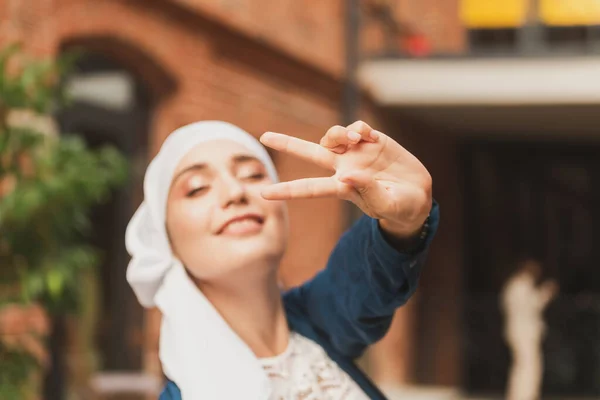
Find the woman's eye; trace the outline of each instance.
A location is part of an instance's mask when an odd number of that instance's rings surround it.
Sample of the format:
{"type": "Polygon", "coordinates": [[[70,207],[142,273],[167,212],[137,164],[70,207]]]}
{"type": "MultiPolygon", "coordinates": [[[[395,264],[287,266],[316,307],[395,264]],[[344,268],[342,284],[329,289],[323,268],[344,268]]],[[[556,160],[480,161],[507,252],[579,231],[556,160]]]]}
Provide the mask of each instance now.
{"type": "Polygon", "coordinates": [[[249,174],[242,177],[243,180],[253,181],[257,181],[261,180],[265,178],[265,174],[263,173],[256,173],[252,174],[249,174]]]}
{"type": "Polygon", "coordinates": [[[204,192],[208,189],[208,186],[201,186],[203,187],[198,187],[191,190],[186,194],[186,197],[193,197],[204,192]]]}

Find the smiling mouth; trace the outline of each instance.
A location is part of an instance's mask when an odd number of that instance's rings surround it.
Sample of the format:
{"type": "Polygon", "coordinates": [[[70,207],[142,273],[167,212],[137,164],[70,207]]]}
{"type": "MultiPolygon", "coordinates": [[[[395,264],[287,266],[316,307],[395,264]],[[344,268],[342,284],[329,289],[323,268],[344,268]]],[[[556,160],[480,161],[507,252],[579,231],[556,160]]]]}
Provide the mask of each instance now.
{"type": "Polygon", "coordinates": [[[264,218],[260,216],[249,214],[234,218],[229,221],[219,230],[218,234],[221,234],[237,236],[242,236],[254,234],[260,232],[264,223],[264,218]]]}

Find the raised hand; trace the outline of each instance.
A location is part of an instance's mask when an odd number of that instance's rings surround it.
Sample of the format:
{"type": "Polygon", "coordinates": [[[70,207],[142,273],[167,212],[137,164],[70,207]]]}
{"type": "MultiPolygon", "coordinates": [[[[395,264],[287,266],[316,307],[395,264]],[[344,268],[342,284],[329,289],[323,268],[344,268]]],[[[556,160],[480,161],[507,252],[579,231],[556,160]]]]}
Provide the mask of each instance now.
{"type": "Polygon", "coordinates": [[[260,139],[263,144],[276,150],[285,152],[309,161],[334,172],[331,177],[308,178],[274,184],[264,189],[262,194],[266,199],[279,200],[325,197],[336,197],[351,201],[355,204],[366,214],[379,220],[383,228],[398,237],[408,237],[416,233],[421,227],[428,215],[432,204],[432,185],[431,176],[419,160],[395,141],[386,135],[373,129],[361,120],[346,127],[336,126],[329,129],[319,144],[313,143],[280,133],[266,132],[260,139]]]}

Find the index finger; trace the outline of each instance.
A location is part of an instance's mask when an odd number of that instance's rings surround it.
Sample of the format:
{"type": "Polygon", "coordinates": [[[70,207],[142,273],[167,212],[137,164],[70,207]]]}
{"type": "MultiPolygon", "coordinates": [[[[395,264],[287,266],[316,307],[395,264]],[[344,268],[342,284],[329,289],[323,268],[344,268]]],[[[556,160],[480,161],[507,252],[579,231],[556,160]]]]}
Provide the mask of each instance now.
{"type": "Polygon", "coordinates": [[[334,170],[335,162],[335,154],[317,144],[287,135],[273,132],[267,132],[261,136],[260,140],[264,145],[279,151],[285,152],[316,164],[322,167],[330,170],[334,170]]]}

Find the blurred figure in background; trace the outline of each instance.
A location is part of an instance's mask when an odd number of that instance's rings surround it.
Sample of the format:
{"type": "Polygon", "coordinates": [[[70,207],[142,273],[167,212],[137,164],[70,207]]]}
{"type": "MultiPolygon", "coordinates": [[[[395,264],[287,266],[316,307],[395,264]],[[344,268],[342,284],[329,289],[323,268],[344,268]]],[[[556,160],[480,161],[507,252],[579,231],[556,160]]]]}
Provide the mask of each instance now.
{"type": "Polygon", "coordinates": [[[520,266],[515,274],[509,278],[504,287],[501,294],[502,309],[505,316],[505,339],[510,349],[512,357],[512,365],[509,375],[506,399],[511,400],[534,400],[540,398],[541,385],[543,372],[543,363],[542,342],[546,329],[543,317],[544,311],[549,302],[553,299],[559,289],[556,281],[548,280],[538,286],[542,271],[540,264],[534,260],[525,260],[520,266]]]}

